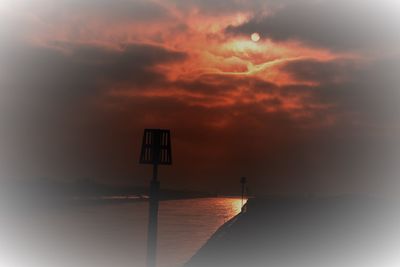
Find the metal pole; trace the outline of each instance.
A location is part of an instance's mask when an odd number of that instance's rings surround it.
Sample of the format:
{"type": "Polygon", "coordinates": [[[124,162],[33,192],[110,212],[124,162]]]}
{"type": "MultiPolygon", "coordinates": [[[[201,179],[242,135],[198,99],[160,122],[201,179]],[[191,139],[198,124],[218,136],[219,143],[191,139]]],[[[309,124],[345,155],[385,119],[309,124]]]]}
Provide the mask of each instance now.
{"type": "Polygon", "coordinates": [[[150,185],[149,204],[149,215],[148,230],[147,253],[147,267],[156,267],[156,262],[157,240],[157,226],[158,216],[159,198],[158,194],[160,185],[159,181],[157,180],[158,170],[158,165],[154,163],[153,168],[153,178],[150,185]]]}
{"type": "Polygon", "coordinates": [[[245,183],[242,183],[242,188],[241,192],[242,190],[241,194],[242,192],[241,197],[241,206],[243,210],[244,200],[244,191],[245,183]]]}
{"type": "Polygon", "coordinates": [[[242,183],[241,198],[241,206],[243,209],[244,195],[244,184],[242,183]]]}

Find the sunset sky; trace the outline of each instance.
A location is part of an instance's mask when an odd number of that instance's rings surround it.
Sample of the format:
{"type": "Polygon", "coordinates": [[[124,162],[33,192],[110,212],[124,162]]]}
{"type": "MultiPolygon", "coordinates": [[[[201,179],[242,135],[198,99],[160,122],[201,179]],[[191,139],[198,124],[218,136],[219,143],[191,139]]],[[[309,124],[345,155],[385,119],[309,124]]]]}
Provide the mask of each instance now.
{"type": "Polygon", "coordinates": [[[171,128],[174,165],[160,168],[161,184],[163,188],[232,192],[239,188],[239,177],[248,176],[250,191],[257,192],[353,190],[373,186],[396,176],[400,128],[399,111],[400,24],[399,5],[396,1],[250,0],[84,0],[16,0],[0,4],[0,108],[2,124],[1,153],[2,175],[10,178],[33,179],[41,178],[66,180],[91,179],[110,184],[147,185],[152,168],[138,164],[143,128],[171,128]],[[258,41],[251,38],[253,32],[261,36],[258,41]]]}

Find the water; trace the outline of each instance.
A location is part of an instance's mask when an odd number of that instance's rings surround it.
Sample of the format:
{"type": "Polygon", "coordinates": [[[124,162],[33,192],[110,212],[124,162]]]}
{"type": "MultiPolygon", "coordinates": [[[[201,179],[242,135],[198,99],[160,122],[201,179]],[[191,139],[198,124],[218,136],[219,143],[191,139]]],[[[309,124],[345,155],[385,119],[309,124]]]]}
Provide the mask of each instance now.
{"type": "MultiPolygon", "coordinates": [[[[66,264],[62,266],[121,266],[138,267],[145,266],[148,204],[144,202],[134,202],[136,203],[86,206],[79,207],[69,210],[62,210],[50,213],[41,214],[41,227],[35,227],[33,222],[29,222],[30,227],[36,229],[33,237],[35,250],[34,259],[49,259],[48,266],[60,266],[60,261],[66,264]]],[[[160,201],[159,218],[158,252],[157,267],[174,267],[181,266],[191,258],[196,252],[221,225],[240,212],[241,200],[237,198],[206,198],[202,199],[160,201]]]]}
{"type": "Polygon", "coordinates": [[[160,267],[166,267],[179,266],[186,262],[208,239],[222,224],[240,212],[241,204],[241,199],[225,198],[216,198],[212,199],[200,199],[171,201],[161,202],[160,211],[159,244],[158,248],[159,252],[158,262],[160,267]]]}

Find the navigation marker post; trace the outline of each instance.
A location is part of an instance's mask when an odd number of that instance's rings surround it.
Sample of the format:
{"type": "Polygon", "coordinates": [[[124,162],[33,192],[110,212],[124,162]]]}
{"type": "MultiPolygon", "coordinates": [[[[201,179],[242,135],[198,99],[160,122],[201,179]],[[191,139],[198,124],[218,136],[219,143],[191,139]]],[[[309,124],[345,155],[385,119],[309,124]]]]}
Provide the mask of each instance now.
{"type": "Polygon", "coordinates": [[[139,164],[153,164],[153,176],[150,184],[149,199],[149,213],[148,230],[147,253],[147,267],[156,267],[157,236],[158,209],[159,205],[159,192],[160,184],[158,180],[158,165],[172,165],[172,160],[171,145],[170,130],[160,129],[145,129],[144,132],[139,164]]]}

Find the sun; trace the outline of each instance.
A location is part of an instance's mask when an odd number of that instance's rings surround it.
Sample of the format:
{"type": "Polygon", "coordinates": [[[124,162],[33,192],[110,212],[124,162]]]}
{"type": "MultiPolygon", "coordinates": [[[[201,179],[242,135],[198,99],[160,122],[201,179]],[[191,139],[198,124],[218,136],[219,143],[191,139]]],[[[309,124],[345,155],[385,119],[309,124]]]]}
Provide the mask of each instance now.
{"type": "Polygon", "coordinates": [[[258,42],[261,38],[260,34],[256,32],[252,34],[251,35],[251,40],[254,42],[258,42]]]}

